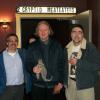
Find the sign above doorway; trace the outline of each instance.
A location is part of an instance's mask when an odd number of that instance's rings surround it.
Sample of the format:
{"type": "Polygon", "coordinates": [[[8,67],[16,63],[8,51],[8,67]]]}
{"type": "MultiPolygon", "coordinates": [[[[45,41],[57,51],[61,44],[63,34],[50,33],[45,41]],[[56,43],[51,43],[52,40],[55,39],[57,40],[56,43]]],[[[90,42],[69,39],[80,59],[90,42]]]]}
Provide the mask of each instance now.
{"type": "Polygon", "coordinates": [[[21,7],[17,7],[16,10],[17,13],[62,13],[75,14],[76,12],[76,7],[39,7],[25,6],[19,6],[21,7]]]}

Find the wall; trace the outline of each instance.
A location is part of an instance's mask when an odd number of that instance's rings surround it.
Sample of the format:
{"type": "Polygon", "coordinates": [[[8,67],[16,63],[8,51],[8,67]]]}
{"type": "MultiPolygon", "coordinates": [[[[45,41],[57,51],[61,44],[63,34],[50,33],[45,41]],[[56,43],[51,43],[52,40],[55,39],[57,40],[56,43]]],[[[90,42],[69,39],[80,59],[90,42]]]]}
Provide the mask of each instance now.
{"type": "Polygon", "coordinates": [[[2,0],[0,3],[0,21],[3,20],[9,20],[10,22],[9,26],[9,30],[1,30],[1,27],[0,30],[0,51],[5,48],[5,38],[8,33],[12,33],[15,32],[15,18],[16,8],[15,10],[16,6],[16,2],[13,0],[8,0],[10,1],[4,0],[2,0]]]}

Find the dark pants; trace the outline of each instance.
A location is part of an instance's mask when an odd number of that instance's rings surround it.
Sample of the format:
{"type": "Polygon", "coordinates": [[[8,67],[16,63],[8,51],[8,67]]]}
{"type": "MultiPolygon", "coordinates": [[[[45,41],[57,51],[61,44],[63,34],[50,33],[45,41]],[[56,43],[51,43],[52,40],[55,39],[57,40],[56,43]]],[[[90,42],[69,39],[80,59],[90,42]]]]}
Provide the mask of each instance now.
{"type": "Polygon", "coordinates": [[[0,95],[0,100],[23,100],[24,92],[24,85],[19,85],[17,86],[7,86],[7,87],[3,94],[0,95]]]}
{"type": "Polygon", "coordinates": [[[53,94],[53,88],[43,88],[35,86],[34,85],[31,93],[31,100],[66,100],[65,95],[66,94],[62,91],[61,90],[61,94],[53,94]]]}

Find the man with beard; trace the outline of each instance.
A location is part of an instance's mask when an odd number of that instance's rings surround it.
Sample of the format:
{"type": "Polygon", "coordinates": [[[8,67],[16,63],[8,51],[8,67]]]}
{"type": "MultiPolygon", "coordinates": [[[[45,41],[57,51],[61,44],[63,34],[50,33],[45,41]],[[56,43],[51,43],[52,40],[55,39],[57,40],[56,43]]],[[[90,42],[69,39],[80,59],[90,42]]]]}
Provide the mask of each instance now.
{"type": "Polygon", "coordinates": [[[67,51],[65,52],[68,52],[69,68],[68,66],[69,71],[68,76],[68,88],[66,88],[66,94],[67,100],[95,100],[94,86],[95,86],[97,75],[97,71],[100,70],[100,53],[97,51],[95,46],[91,43],[87,41],[84,37],[84,29],[81,25],[77,24],[76,24],[72,26],[71,33],[71,37],[72,41],[66,46],[67,51]]]}

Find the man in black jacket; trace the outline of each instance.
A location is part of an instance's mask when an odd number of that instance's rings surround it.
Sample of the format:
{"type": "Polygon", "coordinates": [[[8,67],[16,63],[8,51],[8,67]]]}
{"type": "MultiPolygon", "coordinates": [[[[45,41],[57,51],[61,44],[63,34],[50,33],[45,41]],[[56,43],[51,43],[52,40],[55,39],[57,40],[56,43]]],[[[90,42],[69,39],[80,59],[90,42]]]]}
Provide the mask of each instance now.
{"type": "Polygon", "coordinates": [[[49,36],[53,34],[52,30],[49,24],[45,21],[42,21],[38,23],[36,30],[36,34],[39,38],[39,40],[38,40],[31,45],[28,50],[27,57],[27,67],[32,76],[33,80],[32,95],[32,100],[55,100],[57,92],[58,93],[60,93],[61,89],[62,89],[66,74],[65,64],[64,57],[64,53],[62,48],[60,44],[55,40],[50,38],[49,36]]]}

